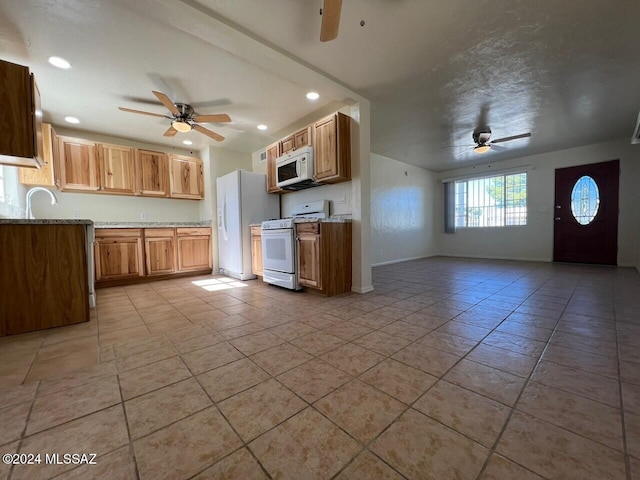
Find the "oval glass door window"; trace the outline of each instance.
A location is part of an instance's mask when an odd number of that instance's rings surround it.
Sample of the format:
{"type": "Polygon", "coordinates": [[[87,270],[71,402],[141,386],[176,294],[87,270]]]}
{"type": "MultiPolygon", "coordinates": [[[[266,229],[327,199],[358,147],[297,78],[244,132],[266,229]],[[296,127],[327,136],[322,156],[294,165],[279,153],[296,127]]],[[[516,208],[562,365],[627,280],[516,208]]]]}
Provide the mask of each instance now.
{"type": "Polygon", "coordinates": [[[583,225],[588,225],[593,221],[598,212],[600,201],[599,189],[594,179],[589,176],[583,176],[576,181],[571,194],[571,207],[572,213],[577,222],[583,225]]]}

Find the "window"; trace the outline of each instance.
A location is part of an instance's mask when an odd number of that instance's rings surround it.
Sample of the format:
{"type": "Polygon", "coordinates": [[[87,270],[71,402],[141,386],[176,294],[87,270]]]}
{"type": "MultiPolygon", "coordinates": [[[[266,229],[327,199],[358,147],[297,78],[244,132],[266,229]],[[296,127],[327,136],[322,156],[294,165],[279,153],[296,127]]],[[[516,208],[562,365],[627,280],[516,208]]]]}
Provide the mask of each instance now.
{"type": "Polygon", "coordinates": [[[4,168],[1,164],[0,167],[0,203],[6,203],[5,194],[5,187],[4,172],[4,168]]]}
{"type": "Polygon", "coordinates": [[[522,173],[481,178],[455,182],[455,224],[456,228],[465,227],[501,227],[527,224],[527,173],[522,173]]]}

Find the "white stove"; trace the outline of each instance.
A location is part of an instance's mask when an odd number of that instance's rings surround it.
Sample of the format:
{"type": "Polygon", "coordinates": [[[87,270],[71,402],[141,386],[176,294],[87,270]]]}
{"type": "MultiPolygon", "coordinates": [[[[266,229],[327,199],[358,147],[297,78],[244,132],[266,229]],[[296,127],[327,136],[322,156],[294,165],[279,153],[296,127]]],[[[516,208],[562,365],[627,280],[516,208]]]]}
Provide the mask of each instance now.
{"type": "Polygon", "coordinates": [[[282,219],[270,220],[262,222],[262,239],[263,281],[272,284],[295,290],[301,290],[298,280],[296,260],[296,247],[294,225],[298,223],[314,222],[328,217],[329,213],[328,200],[322,200],[294,206],[292,217],[282,219]]]}

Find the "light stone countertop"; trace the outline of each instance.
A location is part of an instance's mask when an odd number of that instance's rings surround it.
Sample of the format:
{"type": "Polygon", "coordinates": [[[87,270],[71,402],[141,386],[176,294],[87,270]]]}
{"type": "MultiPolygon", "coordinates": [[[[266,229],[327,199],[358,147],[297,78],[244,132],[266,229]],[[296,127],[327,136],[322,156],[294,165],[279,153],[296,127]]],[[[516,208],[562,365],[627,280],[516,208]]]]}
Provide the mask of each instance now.
{"type": "Polygon", "coordinates": [[[211,227],[211,221],[201,221],[199,222],[95,222],[95,228],[109,228],[113,229],[118,228],[157,228],[188,227],[211,227]]]}
{"type": "Polygon", "coordinates": [[[32,225],[62,225],[73,224],[92,225],[94,221],[87,219],[20,219],[4,218],[0,218],[0,224],[9,224],[32,225]]]}

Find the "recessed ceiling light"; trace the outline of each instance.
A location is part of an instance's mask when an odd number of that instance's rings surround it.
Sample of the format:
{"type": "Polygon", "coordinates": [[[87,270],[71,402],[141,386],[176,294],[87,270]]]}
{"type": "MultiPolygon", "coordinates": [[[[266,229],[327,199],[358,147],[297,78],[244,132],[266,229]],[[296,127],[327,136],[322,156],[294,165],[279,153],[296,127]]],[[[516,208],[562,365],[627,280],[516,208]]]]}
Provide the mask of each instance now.
{"type": "Polygon", "coordinates": [[[71,64],[65,59],[60,57],[54,56],[48,58],[48,60],[50,64],[58,68],[63,69],[67,69],[71,68],[71,64]]]}
{"type": "Polygon", "coordinates": [[[192,145],[193,143],[192,141],[188,140],[184,140],[182,143],[186,145],[192,145]]]}
{"type": "Polygon", "coordinates": [[[268,128],[267,125],[261,124],[256,127],[260,130],[266,130],[268,128]]]}
{"type": "Polygon", "coordinates": [[[313,92],[307,92],[306,97],[310,100],[316,100],[319,98],[319,94],[316,92],[311,91],[313,92]]]}
{"type": "Polygon", "coordinates": [[[65,119],[66,122],[73,124],[79,124],[80,122],[81,121],[77,118],[72,116],[66,116],[65,119]]]}

